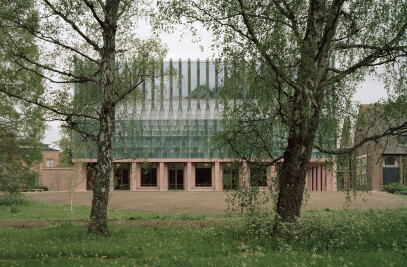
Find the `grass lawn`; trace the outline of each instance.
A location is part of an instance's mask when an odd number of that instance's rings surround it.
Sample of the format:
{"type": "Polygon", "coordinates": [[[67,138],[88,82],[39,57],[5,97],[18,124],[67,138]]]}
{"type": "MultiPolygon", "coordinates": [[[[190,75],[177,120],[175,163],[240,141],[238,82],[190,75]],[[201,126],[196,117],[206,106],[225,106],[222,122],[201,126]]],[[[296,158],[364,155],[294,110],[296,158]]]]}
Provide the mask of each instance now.
{"type": "MultiPolygon", "coordinates": [[[[0,221],[9,220],[88,220],[90,213],[90,207],[84,206],[73,206],[73,216],[71,214],[69,205],[65,205],[34,201],[30,201],[25,205],[17,206],[17,212],[11,212],[11,207],[9,206],[0,205],[0,221]]],[[[160,215],[151,213],[143,212],[126,211],[113,209],[108,209],[108,219],[113,220],[124,220],[128,219],[132,220],[137,219],[178,219],[201,220],[205,219],[207,217],[205,216],[177,215],[160,215]]],[[[210,215],[208,219],[213,220],[223,217],[219,215],[210,215]]]]}
{"type": "MultiPolygon", "coordinates": [[[[251,228],[241,220],[230,220],[226,219],[219,224],[203,227],[176,225],[153,227],[143,227],[123,224],[115,224],[110,227],[112,236],[108,238],[88,236],[86,226],[78,226],[68,221],[56,222],[45,227],[24,228],[20,229],[0,227],[0,265],[9,266],[31,266],[40,265],[63,266],[81,265],[88,266],[305,266],[407,266],[407,208],[387,210],[355,210],[333,211],[329,210],[304,212],[299,225],[298,231],[290,241],[271,237],[260,230],[269,228],[268,220],[260,220],[258,227],[251,228]]],[[[70,219],[69,207],[60,205],[32,202],[28,205],[21,207],[19,212],[10,214],[10,207],[0,207],[0,220],[44,219],[70,219]]],[[[121,211],[109,211],[109,218],[126,219],[132,217],[152,219],[155,215],[121,211]]],[[[74,219],[84,219],[88,217],[89,207],[75,207],[74,219]]]]}

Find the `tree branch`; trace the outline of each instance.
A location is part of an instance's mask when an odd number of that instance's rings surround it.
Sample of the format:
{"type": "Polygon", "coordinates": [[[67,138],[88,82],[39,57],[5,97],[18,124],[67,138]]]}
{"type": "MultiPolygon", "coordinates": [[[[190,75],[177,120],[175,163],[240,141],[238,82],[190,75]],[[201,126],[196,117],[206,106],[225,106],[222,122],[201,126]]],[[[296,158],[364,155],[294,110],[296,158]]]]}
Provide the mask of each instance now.
{"type": "Polygon", "coordinates": [[[63,20],[71,26],[73,30],[77,32],[85,41],[93,47],[96,51],[101,52],[101,48],[92,40],[85,34],[83,33],[75,23],[75,22],[71,20],[65,15],[56,9],[53,4],[52,4],[47,0],[43,0],[46,4],[53,12],[55,14],[62,18],[63,20]]]}

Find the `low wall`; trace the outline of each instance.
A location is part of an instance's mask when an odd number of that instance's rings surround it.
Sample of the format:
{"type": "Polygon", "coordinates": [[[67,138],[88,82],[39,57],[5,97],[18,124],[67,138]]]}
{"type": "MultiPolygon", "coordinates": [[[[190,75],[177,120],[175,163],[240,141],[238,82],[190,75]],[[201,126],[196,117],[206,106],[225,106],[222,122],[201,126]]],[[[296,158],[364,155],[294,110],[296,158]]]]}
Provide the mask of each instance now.
{"type": "Polygon", "coordinates": [[[47,187],[51,191],[70,191],[70,188],[75,187],[75,191],[86,191],[86,177],[84,174],[83,170],[72,167],[58,167],[56,168],[43,168],[40,173],[40,181],[39,181],[42,185],[47,187]]]}

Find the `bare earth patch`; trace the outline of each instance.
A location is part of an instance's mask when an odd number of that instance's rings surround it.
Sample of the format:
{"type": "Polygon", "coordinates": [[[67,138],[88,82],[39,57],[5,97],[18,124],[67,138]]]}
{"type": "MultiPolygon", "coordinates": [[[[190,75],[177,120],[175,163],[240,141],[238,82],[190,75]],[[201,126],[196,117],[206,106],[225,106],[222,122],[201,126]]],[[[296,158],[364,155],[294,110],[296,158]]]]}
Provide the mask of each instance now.
{"type": "MultiPolygon", "coordinates": [[[[145,212],[158,214],[177,215],[185,214],[192,215],[219,214],[224,214],[227,207],[225,202],[226,192],[186,192],[182,191],[166,192],[141,192],[119,191],[112,191],[108,207],[121,210],[145,212]]],[[[360,193],[355,200],[352,196],[351,202],[347,202],[345,193],[341,192],[309,192],[310,198],[303,205],[303,210],[311,210],[330,209],[335,210],[347,208],[354,209],[385,208],[394,208],[407,207],[407,198],[401,198],[385,192],[360,193]]],[[[57,203],[69,205],[69,195],[65,192],[36,192],[25,194],[34,200],[53,203],[57,203]]],[[[73,203],[77,206],[90,206],[92,201],[92,192],[76,192],[73,203]]]]}

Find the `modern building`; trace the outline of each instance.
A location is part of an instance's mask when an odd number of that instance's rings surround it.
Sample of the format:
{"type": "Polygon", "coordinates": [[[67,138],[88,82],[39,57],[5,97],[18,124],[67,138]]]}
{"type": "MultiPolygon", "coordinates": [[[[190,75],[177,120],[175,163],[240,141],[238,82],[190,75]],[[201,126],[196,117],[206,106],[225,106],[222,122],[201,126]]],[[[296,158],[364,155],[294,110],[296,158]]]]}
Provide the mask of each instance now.
{"type": "MultiPolygon", "coordinates": [[[[276,174],[274,166],[242,172],[247,163],[232,164],[227,151],[211,150],[210,137],[213,132],[223,129],[220,117],[221,103],[219,95],[226,83],[232,83],[240,90],[239,95],[244,98],[246,93],[245,82],[237,78],[232,81],[227,62],[197,61],[172,61],[164,62],[156,77],[152,77],[142,85],[142,100],[140,104],[133,103],[129,100],[123,103],[117,110],[118,117],[114,139],[114,170],[111,175],[112,189],[137,190],[152,190],[221,191],[227,188],[235,188],[240,181],[251,181],[250,176],[254,177],[253,173],[259,174],[263,177],[256,182],[259,186],[265,187],[270,186],[271,177],[276,174]]],[[[313,158],[310,163],[307,178],[307,189],[316,191],[336,191],[335,164],[327,166],[328,159],[313,158]]],[[[96,163],[97,151],[90,144],[81,160],[87,164],[87,190],[91,189],[93,181],[92,165],[96,163]]],[[[84,97],[91,94],[91,87],[82,85],[75,88],[75,97],[84,97]]]]}

